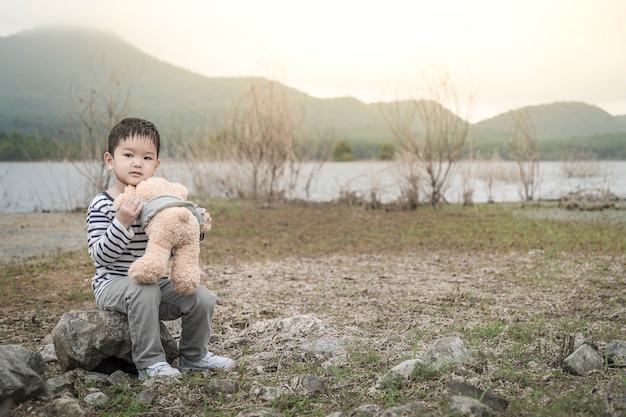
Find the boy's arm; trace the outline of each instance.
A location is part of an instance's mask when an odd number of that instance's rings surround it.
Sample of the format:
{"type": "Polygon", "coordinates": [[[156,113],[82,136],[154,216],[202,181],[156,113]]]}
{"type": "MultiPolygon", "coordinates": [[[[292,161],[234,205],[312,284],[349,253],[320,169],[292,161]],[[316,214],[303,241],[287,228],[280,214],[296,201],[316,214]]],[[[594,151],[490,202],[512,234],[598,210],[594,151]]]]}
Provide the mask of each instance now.
{"type": "Polygon", "coordinates": [[[114,262],[123,254],[134,235],[132,228],[127,228],[117,217],[110,203],[106,204],[91,204],[87,213],[88,252],[90,257],[96,264],[107,265],[114,262]]]}

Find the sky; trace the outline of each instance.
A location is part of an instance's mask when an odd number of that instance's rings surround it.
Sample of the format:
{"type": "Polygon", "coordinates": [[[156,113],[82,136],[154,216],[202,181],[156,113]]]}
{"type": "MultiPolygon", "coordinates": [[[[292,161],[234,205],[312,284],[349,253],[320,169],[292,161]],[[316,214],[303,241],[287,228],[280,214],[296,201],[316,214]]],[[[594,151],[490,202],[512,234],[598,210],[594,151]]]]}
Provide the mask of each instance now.
{"type": "Polygon", "coordinates": [[[1,0],[0,5],[0,38],[41,26],[78,26],[110,31],[141,50],[159,59],[210,77],[259,76],[275,80],[315,97],[323,98],[351,96],[367,103],[412,98],[424,98],[424,87],[445,78],[451,82],[462,103],[462,115],[471,121],[478,121],[519,107],[565,101],[580,101],[597,106],[614,115],[626,114],[626,3],[620,0],[222,0],[1,0]]]}

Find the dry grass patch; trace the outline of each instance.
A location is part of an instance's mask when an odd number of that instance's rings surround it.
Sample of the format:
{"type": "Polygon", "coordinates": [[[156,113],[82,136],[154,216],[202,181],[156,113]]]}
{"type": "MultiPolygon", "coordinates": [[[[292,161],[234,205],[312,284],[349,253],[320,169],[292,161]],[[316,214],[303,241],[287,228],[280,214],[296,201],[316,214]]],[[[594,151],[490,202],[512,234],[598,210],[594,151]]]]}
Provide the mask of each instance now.
{"type": "MultiPolygon", "coordinates": [[[[449,206],[438,212],[425,207],[413,212],[386,210],[370,211],[338,205],[301,203],[260,208],[247,201],[219,202],[208,204],[215,225],[202,248],[205,283],[219,295],[213,329],[223,337],[211,349],[238,360],[237,372],[230,376],[242,386],[238,395],[206,395],[212,377],[195,375],[184,380],[170,396],[163,394],[153,408],[132,414],[110,408],[107,415],[157,415],[167,411],[168,415],[234,415],[243,410],[270,406],[279,415],[325,415],[338,410],[347,411],[363,403],[375,403],[383,408],[422,399],[436,415],[447,415],[447,380],[458,378],[507,398],[512,403],[504,415],[602,415],[606,410],[606,391],[626,384],[623,368],[608,368],[605,372],[577,378],[562,371],[558,361],[564,334],[578,334],[596,343],[601,350],[610,340],[626,338],[626,301],[624,271],[624,221],[614,216],[606,223],[601,216],[570,220],[565,216],[544,215],[555,208],[525,207],[501,205],[449,206]],[[285,348],[270,337],[245,341],[247,328],[259,322],[300,314],[314,314],[349,344],[347,364],[327,366],[293,357],[281,359],[273,371],[258,371],[263,357],[285,348]],[[406,384],[372,391],[379,377],[399,362],[422,355],[438,337],[460,336],[474,355],[470,363],[440,370],[425,370],[406,384]],[[287,396],[269,405],[251,394],[259,384],[289,388],[293,375],[312,373],[324,379],[331,389],[318,397],[287,396]]],[[[73,309],[95,308],[88,280],[92,268],[84,250],[27,260],[4,261],[0,268],[0,333],[3,343],[19,343],[36,350],[63,312],[73,309]]],[[[127,411],[141,385],[133,385],[120,401],[127,411]]]]}

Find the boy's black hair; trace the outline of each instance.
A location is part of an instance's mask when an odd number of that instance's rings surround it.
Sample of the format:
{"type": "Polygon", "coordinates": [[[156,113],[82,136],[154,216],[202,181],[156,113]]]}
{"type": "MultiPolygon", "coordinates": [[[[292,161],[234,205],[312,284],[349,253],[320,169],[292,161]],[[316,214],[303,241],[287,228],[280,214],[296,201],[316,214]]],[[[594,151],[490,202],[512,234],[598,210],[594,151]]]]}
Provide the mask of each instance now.
{"type": "Polygon", "coordinates": [[[110,131],[108,139],[108,151],[112,156],[118,144],[132,136],[138,136],[146,138],[154,144],[156,148],[157,158],[160,150],[160,135],[155,125],[151,122],[147,120],[139,118],[125,118],[116,124],[110,131]]]}

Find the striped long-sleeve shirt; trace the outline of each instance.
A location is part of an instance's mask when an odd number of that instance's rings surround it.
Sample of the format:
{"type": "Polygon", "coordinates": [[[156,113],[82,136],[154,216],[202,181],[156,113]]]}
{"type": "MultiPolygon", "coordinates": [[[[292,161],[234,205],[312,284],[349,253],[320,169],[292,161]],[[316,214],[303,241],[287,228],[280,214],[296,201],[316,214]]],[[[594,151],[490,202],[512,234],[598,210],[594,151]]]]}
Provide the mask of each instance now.
{"type": "Polygon", "coordinates": [[[92,283],[96,299],[98,298],[104,287],[112,281],[127,276],[130,265],[145,253],[148,238],[143,228],[136,219],[128,231],[115,217],[115,211],[113,207],[113,199],[105,191],[95,196],[90,204],[87,213],[88,252],[96,268],[92,283]]]}

